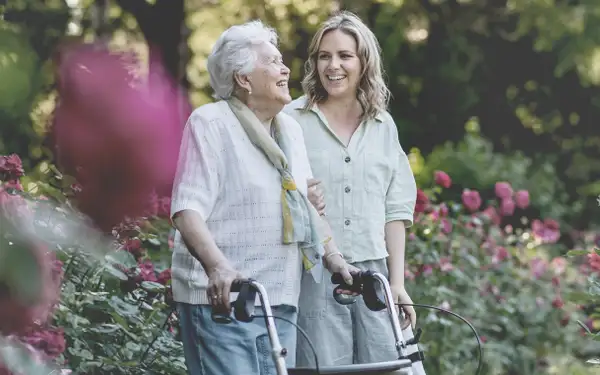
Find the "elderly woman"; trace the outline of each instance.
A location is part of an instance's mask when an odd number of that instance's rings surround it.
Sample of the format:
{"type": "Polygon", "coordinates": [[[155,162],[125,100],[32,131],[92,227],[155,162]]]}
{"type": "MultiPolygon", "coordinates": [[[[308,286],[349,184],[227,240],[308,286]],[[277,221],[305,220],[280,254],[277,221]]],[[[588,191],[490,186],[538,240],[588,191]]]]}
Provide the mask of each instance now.
{"type": "MultiPolygon", "coordinates": [[[[218,324],[211,320],[211,312],[230,313],[230,289],[233,279],[252,277],[266,287],[275,316],[295,322],[303,267],[319,279],[322,264],[332,272],[339,272],[351,280],[347,265],[328,234],[331,230],[306,198],[307,180],[312,178],[301,127],[289,116],[279,111],[292,100],[288,90],[289,69],[284,65],[277,47],[277,34],[257,20],[231,27],[220,36],[209,57],[207,66],[217,102],[201,106],[192,113],[185,127],[173,192],[171,213],[176,232],[172,268],[173,297],[178,304],[186,362],[190,375],[205,375],[274,374],[274,364],[265,326],[261,319],[248,323],[234,321],[230,324],[218,324]]],[[[283,323],[278,328],[282,345],[288,349],[287,366],[295,365],[296,330],[290,323],[283,323]]]]}

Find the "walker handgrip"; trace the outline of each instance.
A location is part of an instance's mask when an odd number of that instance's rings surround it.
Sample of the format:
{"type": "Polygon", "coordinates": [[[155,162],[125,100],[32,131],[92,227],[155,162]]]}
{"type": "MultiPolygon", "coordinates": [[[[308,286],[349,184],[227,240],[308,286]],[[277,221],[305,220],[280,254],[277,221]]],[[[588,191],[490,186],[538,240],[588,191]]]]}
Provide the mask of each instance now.
{"type": "MultiPolygon", "coordinates": [[[[230,293],[240,293],[232,305],[234,311],[234,315],[237,321],[249,322],[254,319],[255,302],[257,291],[253,284],[251,279],[237,279],[232,282],[230,289],[230,293]]],[[[231,317],[217,313],[213,313],[212,316],[213,321],[222,324],[226,324],[231,323],[231,317]]]]}
{"type": "Polygon", "coordinates": [[[242,287],[245,283],[249,282],[249,280],[245,279],[237,279],[232,282],[230,290],[231,293],[239,293],[242,287]]]}
{"type": "MultiPolygon", "coordinates": [[[[331,277],[331,281],[333,284],[340,285],[347,285],[345,281],[340,273],[333,273],[331,277]]],[[[353,282],[352,286],[356,287],[360,286],[363,282],[363,272],[357,272],[359,273],[355,273],[351,274],[353,278],[353,282]]]]}

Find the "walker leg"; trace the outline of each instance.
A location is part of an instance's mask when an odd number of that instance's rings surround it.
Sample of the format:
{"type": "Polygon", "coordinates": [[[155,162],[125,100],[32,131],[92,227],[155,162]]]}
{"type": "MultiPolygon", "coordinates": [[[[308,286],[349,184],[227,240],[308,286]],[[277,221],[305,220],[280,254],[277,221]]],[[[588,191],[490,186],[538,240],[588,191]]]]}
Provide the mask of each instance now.
{"type": "Polygon", "coordinates": [[[265,317],[265,321],[271,345],[273,358],[276,367],[277,375],[288,375],[285,359],[287,353],[287,349],[283,348],[279,339],[276,328],[274,318],[273,318],[271,306],[265,288],[260,284],[256,282],[251,282],[253,286],[257,289],[261,303],[262,309],[265,317]]]}
{"type": "MultiPolygon", "coordinates": [[[[375,272],[372,276],[379,281],[383,287],[386,306],[393,330],[395,341],[396,349],[400,357],[405,357],[408,355],[406,342],[403,335],[401,325],[399,319],[399,311],[397,311],[391,288],[387,279],[383,274],[375,272]]],[[[413,375],[413,371],[407,368],[406,375],[413,375]]]]}

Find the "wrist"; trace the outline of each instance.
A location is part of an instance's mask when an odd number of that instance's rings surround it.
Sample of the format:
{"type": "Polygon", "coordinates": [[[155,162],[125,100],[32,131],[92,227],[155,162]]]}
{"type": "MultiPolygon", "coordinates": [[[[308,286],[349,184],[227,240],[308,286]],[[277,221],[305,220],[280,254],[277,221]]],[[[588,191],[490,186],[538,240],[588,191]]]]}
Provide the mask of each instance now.
{"type": "Polygon", "coordinates": [[[390,287],[394,289],[404,289],[405,287],[404,279],[398,280],[399,279],[390,278],[390,287]]]}

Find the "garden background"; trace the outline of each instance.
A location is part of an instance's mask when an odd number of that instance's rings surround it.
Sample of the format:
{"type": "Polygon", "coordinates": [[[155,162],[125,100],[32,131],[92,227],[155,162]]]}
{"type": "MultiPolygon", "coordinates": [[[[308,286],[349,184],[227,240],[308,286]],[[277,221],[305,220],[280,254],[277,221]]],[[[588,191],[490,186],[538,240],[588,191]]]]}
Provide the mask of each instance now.
{"type": "MultiPolygon", "coordinates": [[[[292,97],[301,95],[300,82],[310,39],[321,21],[338,8],[357,12],[379,37],[392,100],[389,109],[397,123],[401,144],[408,154],[420,189],[415,224],[409,231],[407,278],[413,300],[450,309],[468,318],[480,332],[484,346],[484,375],[600,374],[588,361],[600,355],[595,333],[600,327],[600,315],[594,311],[600,288],[595,278],[600,269],[600,257],[593,248],[599,246],[600,136],[600,2],[592,0],[343,0],[9,0],[0,10],[0,156],[0,212],[23,196],[33,211],[51,208],[56,216],[65,213],[58,205],[76,205],[78,185],[58,164],[48,141],[58,96],[56,64],[59,47],[76,41],[108,43],[113,50],[134,55],[138,74],[143,76],[156,58],[163,62],[167,75],[180,84],[193,108],[211,100],[205,61],[215,39],[227,26],[260,17],[279,31],[284,59],[292,71],[292,97]]],[[[61,296],[48,319],[12,336],[54,363],[77,374],[184,374],[184,364],[169,292],[171,231],[167,220],[169,197],[159,193],[141,216],[125,221],[109,233],[119,250],[104,258],[86,256],[88,245],[66,241],[49,249],[58,258],[51,263],[61,296]]],[[[467,326],[450,316],[418,309],[428,374],[472,374],[476,366],[477,342],[467,326]]],[[[24,360],[4,357],[5,367],[25,366],[24,360]]],[[[4,235],[0,247],[10,244],[4,235]]]]}

